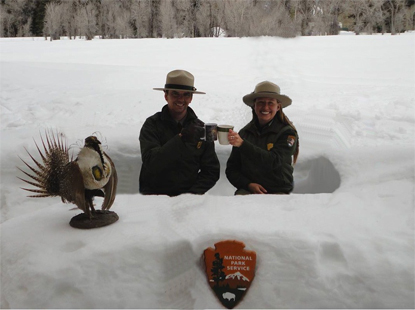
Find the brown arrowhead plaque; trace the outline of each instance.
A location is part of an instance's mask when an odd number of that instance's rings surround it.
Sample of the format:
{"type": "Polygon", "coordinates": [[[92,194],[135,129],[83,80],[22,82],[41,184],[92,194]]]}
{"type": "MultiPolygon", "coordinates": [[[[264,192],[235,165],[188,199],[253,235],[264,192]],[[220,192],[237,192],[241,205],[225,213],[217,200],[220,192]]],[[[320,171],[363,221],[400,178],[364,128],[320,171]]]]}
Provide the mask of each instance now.
{"type": "Polygon", "coordinates": [[[245,244],[242,242],[234,240],[228,240],[215,243],[215,249],[211,248],[207,248],[204,252],[204,256],[207,278],[210,286],[220,301],[226,308],[231,309],[237,305],[246,293],[250,286],[254,278],[256,262],[256,253],[253,251],[244,250],[245,244]]]}

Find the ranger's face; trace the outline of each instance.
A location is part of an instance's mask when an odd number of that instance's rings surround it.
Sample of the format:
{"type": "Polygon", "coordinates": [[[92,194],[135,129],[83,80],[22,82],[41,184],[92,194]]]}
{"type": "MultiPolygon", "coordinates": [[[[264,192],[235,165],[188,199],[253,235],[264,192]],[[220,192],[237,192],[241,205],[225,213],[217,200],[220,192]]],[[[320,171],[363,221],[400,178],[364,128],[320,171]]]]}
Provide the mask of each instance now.
{"type": "Polygon", "coordinates": [[[257,98],[255,101],[254,106],[254,110],[258,118],[260,125],[264,125],[266,124],[273,119],[278,111],[281,107],[277,100],[273,98],[269,98],[263,97],[265,98],[257,98]]]}
{"type": "Polygon", "coordinates": [[[175,119],[181,119],[177,117],[183,116],[186,114],[187,108],[190,103],[191,103],[193,94],[191,92],[181,91],[170,90],[165,93],[165,100],[167,101],[170,112],[175,119]]]}

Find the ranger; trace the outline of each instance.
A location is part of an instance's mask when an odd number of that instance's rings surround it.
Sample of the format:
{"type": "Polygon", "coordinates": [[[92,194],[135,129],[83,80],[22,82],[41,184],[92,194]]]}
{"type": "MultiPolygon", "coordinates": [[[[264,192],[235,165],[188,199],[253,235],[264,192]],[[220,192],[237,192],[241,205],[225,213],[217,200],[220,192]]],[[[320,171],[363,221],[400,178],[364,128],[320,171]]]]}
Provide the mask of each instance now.
{"type": "Polygon", "coordinates": [[[142,165],[140,175],[140,193],[145,194],[162,194],[172,196],[180,195],[184,193],[203,194],[215,185],[219,178],[220,168],[219,161],[215,151],[214,142],[208,142],[200,139],[204,136],[204,123],[198,119],[195,113],[189,106],[194,94],[206,94],[197,90],[194,86],[194,76],[189,72],[182,70],[175,70],[168,73],[165,88],[153,88],[164,91],[164,97],[167,102],[161,111],[148,118],[143,125],[139,137],[142,159],[142,165]]]}
{"type": "Polygon", "coordinates": [[[296,129],[286,116],[282,109],[291,104],[292,100],[287,96],[280,94],[279,86],[269,81],[265,81],[256,85],[254,92],[243,97],[243,102],[252,108],[253,118],[239,133],[229,130],[228,139],[233,146],[231,154],[227,162],[226,175],[231,184],[237,188],[235,194],[289,194],[293,188],[293,166],[297,159],[299,151],[298,135],[296,129]]]}

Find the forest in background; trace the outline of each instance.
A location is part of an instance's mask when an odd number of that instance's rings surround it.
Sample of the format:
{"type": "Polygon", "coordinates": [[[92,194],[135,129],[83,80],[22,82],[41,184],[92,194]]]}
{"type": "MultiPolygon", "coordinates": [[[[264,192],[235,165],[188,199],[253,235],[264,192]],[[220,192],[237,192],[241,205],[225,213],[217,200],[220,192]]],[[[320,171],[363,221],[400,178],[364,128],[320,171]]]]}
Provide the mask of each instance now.
{"type": "Polygon", "coordinates": [[[415,29],[415,0],[243,0],[0,0],[0,37],[20,37],[41,36],[55,40],[65,35],[71,39],[79,37],[90,39],[99,36],[104,39],[140,38],[213,37],[223,35],[231,37],[267,36],[290,37],[316,35],[337,35],[341,29],[359,33],[388,33],[395,34],[415,29]]]}

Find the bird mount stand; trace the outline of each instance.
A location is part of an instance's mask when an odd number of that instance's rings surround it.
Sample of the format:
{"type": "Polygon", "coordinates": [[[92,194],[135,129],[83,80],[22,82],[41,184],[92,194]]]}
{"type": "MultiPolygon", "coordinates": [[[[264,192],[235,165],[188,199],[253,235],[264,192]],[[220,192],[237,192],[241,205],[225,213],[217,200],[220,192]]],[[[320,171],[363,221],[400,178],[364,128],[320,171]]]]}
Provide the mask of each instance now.
{"type": "Polygon", "coordinates": [[[115,223],[119,218],[117,214],[113,211],[109,211],[95,210],[92,214],[91,219],[86,213],[82,213],[75,216],[70,220],[70,226],[81,229],[90,229],[97,228],[109,225],[115,223]]]}

